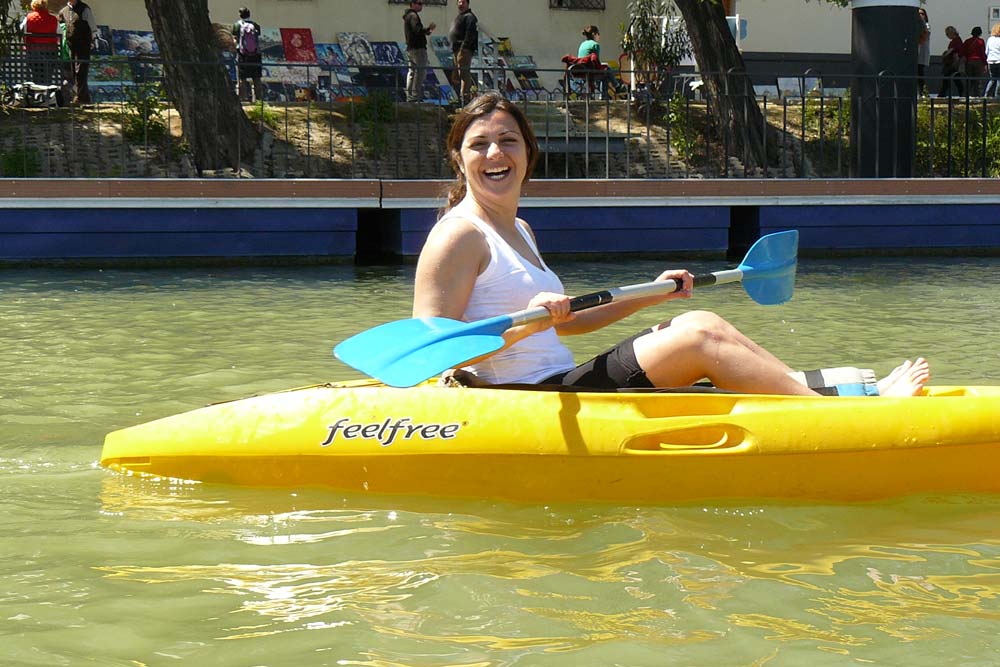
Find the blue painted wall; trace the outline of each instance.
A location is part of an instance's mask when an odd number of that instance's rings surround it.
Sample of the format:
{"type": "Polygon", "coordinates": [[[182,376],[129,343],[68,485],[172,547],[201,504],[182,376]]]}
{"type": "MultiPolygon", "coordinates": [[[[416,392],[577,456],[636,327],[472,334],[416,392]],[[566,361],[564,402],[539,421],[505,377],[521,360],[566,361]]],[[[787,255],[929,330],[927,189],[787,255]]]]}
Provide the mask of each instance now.
{"type": "MultiPolygon", "coordinates": [[[[7,209],[0,212],[0,262],[96,258],[155,259],[202,257],[353,257],[357,250],[359,212],[353,208],[201,208],[63,208],[7,209]]],[[[805,251],[898,250],[926,248],[946,248],[1000,251],[1000,204],[919,205],[763,205],[759,207],[760,234],[791,228],[800,229],[800,248],[805,251]]],[[[523,207],[522,214],[534,228],[543,253],[726,252],[729,242],[730,206],[665,206],[523,207]]],[[[387,252],[410,257],[417,256],[436,217],[435,209],[399,209],[399,230],[387,252]]]]}
{"type": "MultiPolygon", "coordinates": [[[[672,251],[725,251],[728,245],[729,208],[722,206],[697,207],[677,206],[673,207],[596,207],[522,208],[519,214],[531,224],[543,253],[630,253],[672,251]]],[[[401,211],[402,255],[417,255],[436,216],[435,210],[414,209],[401,211]]]]}
{"type": "Polygon", "coordinates": [[[247,209],[221,208],[168,208],[6,209],[0,219],[0,259],[11,260],[47,259],[292,256],[352,256],[356,251],[357,209],[292,208],[247,209]]]}
{"type": "Polygon", "coordinates": [[[946,204],[938,206],[915,205],[761,206],[760,211],[760,230],[762,234],[793,228],[800,230],[800,249],[822,250],[944,248],[1000,248],[1000,204],[967,205],[946,204]]]}

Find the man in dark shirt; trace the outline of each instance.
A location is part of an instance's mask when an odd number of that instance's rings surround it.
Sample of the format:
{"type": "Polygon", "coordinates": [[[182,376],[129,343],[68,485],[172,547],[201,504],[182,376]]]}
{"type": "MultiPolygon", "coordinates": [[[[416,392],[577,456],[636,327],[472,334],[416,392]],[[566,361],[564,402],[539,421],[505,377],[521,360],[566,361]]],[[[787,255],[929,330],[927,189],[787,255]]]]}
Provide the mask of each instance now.
{"type": "Polygon", "coordinates": [[[409,67],[406,84],[406,98],[408,102],[419,102],[422,98],[422,90],[428,64],[427,47],[427,36],[431,34],[437,25],[432,22],[425,29],[418,14],[423,9],[423,2],[419,0],[410,2],[409,9],[403,14],[405,40],[409,67]]]}
{"type": "Polygon", "coordinates": [[[73,104],[91,104],[91,99],[89,91],[88,76],[92,45],[99,33],[91,7],[81,0],[69,0],[57,16],[59,22],[66,25],[66,41],[70,55],[70,68],[74,85],[73,104]]]}
{"type": "Polygon", "coordinates": [[[455,65],[455,78],[452,83],[460,94],[461,104],[466,104],[471,100],[472,90],[475,85],[470,71],[472,58],[478,49],[478,18],[471,12],[469,0],[458,0],[459,13],[454,20],[450,33],[450,38],[455,65]]]}

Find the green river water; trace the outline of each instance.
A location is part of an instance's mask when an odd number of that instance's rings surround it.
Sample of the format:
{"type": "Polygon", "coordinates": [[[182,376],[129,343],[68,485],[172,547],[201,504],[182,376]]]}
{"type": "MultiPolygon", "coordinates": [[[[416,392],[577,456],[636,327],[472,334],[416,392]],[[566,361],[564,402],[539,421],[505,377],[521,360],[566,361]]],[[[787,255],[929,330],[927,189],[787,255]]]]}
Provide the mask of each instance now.
{"type": "MultiPolygon", "coordinates": [[[[0,665],[231,666],[655,666],[994,665],[1000,648],[1000,496],[934,496],[857,505],[791,505],[753,502],[652,507],[584,504],[522,505],[492,501],[373,496],[316,489],[255,489],[150,481],[107,472],[96,465],[106,432],[225,399],[358,375],[331,358],[332,345],[359,330],[408,315],[413,268],[335,266],[326,267],[194,269],[17,269],[0,274],[0,665]]],[[[926,355],[938,384],[1000,384],[1000,304],[996,288],[1000,259],[900,259],[802,260],[794,301],[778,308],[754,305],[736,285],[700,290],[689,306],[716,310],[799,368],[851,364],[886,371],[906,356],[926,355]]],[[[661,264],[623,259],[616,262],[554,261],[571,294],[652,279],[661,264]]],[[[671,304],[571,343],[580,360],[633,331],[677,311],[671,304]]],[[[698,262],[691,269],[716,270],[721,263],[698,262]]]]}

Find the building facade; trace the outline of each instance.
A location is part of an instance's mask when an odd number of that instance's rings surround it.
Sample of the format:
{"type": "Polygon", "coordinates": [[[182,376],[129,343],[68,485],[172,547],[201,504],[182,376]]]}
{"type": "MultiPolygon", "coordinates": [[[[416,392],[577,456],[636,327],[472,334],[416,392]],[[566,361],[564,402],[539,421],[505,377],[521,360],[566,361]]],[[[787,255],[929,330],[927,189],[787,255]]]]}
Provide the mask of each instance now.
{"type": "MultiPolygon", "coordinates": [[[[726,13],[738,15],[746,29],[739,42],[749,66],[756,71],[770,70],[779,73],[796,73],[811,67],[821,71],[847,62],[851,48],[851,10],[822,0],[725,0],[726,13]]],[[[583,26],[593,24],[601,29],[604,61],[618,59],[621,35],[627,23],[627,0],[472,0],[471,6],[487,36],[510,38],[514,52],[533,56],[539,68],[562,70],[561,56],[577,51],[583,26]]],[[[339,32],[365,32],[374,40],[402,40],[402,14],[407,6],[406,0],[208,0],[212,22],[227,24],[235,20],[240,6],[247,6],[262,27],[311,28],[315,42],[333,42],[339,32]]],[[[1000,0],[928,0],[924,4],[931,21],[931,52],[936,56],[946,49],[945,26],[954,25],[965,38],[974,26],[980,26],[987,35],[992,24],[1000,21],[1000,0]]],[[[99,22],[115,29],[149,30],[149,20],[143,3],[132,0],[89,0],[99,22]]],[[[426,0],[422,15],[424,24],[437,23],[436,35],[446,35],[456,12],[455,0],[426,0]]],[[[49,0],[56,11],[63,0],[49,0]]]]}
{"type": "MultiPolygon", "coordinates": [[[[820,0],[734,0],[734,5],[730,10],[746,21],[746,36],[740,41],[744,56],[752,70],[799,71],[812,67],[821,71],[842,68],[849,60],[851,49],[851,10],[820,0]]],[[[973,26],[980,26],[987,36],[992,25],[1000,21],[1000,0],[929,0],[921,4],[927,11],[931,26],[931,43],[932,63],[938,62],[948,43],[945,32],[946,26],[953,25],[962,37],[967,39],[973,26]]]]}

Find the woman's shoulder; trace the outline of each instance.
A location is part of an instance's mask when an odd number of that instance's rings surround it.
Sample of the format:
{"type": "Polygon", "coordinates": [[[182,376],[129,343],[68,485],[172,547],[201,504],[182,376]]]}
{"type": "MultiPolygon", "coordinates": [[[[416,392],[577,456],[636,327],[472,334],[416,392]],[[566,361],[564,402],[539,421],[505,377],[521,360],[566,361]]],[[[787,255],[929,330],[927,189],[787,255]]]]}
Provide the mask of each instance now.
{"type": "Polygon", "coordinates": [[[456,246],[480,245],[485,247],[485,235],[478,224],[474,217],[457,211],[452,211],[441,217],[433,226],[428,237],[428,243],[442,244],[456,246]]]}
{"type": "Polygon", "coordinates": [[[533,234],[533,230],[529,224],[526,220],[520,217],[515,218],[516,223],[525,229],[529,232],[533,234]]]}
{"type": "Polygon", "coordinates": [[[451,271],[465,265],[471,271],[481,273],[481,269],[488,263],[491,252],[486,236],[469,217],[456,213],[440,218],[431,229],[420,254],[421,260],[440,267],[449,267],[451,271]]]}
{"type": "Polygon", "coordinates": [[[518,226],[527,233],[532,240],[537,247],[537,240],[534,232],[532,228],[527,221],[519,217],[515,219],[518,226]]]}
{"type": "Polygon", "coordinates": [[[475,216],[464,212],[459,209],[451,209],[439,217],[434,226],[436,230],[438,228],[452,230],[476,230],[477,226],[475,216]]]}

